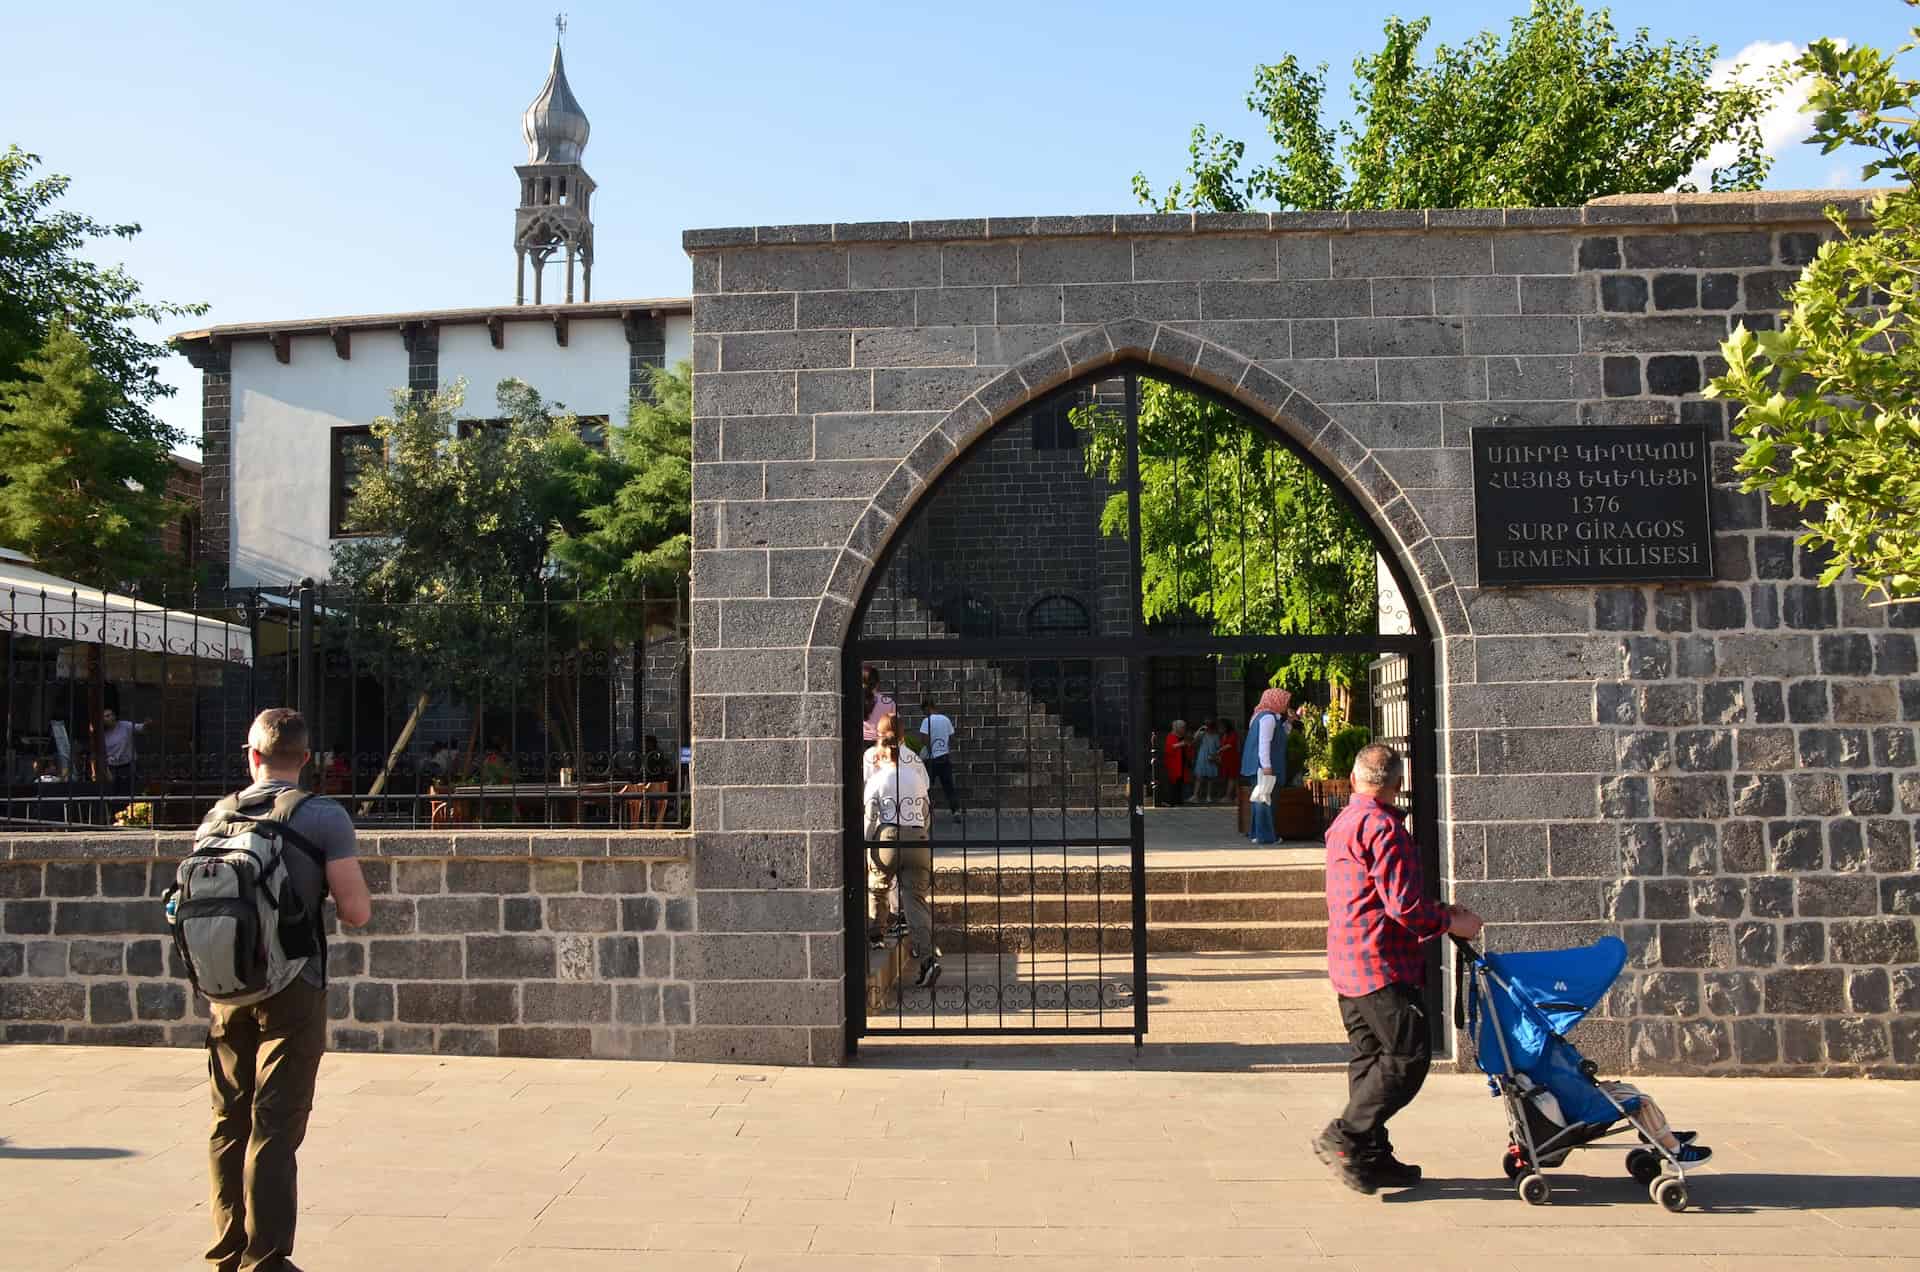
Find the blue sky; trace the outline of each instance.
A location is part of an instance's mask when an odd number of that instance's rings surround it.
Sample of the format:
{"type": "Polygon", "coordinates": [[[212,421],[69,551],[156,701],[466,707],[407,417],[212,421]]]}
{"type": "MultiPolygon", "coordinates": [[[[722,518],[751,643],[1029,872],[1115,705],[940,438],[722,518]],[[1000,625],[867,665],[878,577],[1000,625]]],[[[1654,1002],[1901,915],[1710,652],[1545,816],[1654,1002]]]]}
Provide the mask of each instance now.
{"type": "MultiPolygon", "coordinates": [[[[598,182],[596,297],[684,295],[690,274],[679,231],[704,225],[1130,210],[1129,177],[1143,168],[1158,186],[1181,169],[1188,132],[1196,121],[1251,139],[1256,131],[1243,103],[1253,66],[1288,53],[1333,67],[1333,101],[1343,108],[1353,55],[1376,48],[1386,14],[1432,14],[1432,41],[1456,42],[1487,26],[1503,29],[1522,3],[1153,3],[1032,0],[1020,4],[790,3],[675,4],[570,3],[569,77],[594,126],[585,161],[598,182]]],[[[552,39],[551,6],[498,3],[165,6],[109,2],[17,9],[4,20],[11,47],[0,83],[0,133],[74,177],[71,204],[103,219],[140,221],[146,233],[111,250],[160,298],[210,301],[212,323],[510,302],[519,114],[544,79],[552,39]]],[[[1891,0],[1821,7],[1764,0],[1697,0],[1687,4],[1615,4],[1616,24],[1717,43],[1722,53],[1831,34],[1890,48],[1903,37],[1910,11],[1891,0]]],[[[1784,140],[1774,188],[1855,184],[1858,167],[1784,140]]],[[[197,376],[176,357],[166,376],[183,390],[162,412],[191,433],[197,428],[197,376]]]]}

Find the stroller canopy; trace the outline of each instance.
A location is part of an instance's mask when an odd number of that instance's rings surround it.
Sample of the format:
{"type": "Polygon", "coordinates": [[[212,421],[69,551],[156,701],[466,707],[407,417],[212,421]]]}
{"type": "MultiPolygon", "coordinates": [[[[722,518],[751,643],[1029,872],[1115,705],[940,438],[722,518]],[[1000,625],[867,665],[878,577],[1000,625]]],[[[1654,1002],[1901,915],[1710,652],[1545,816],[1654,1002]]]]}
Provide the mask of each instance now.
{"type": "Polygon", "coordinates": [[[1572,949],[1483,955],[1481,961],[1494,976],[1487,980],[1494,1010],[1492,1016],[1479,1022],[1477,1041],[1481,1068],[1490,1073],[1502,1072],[1502,1035],[1516,1071],[1529,1072],[1544,1059],[1553,1035],[1566,1033],[1600,1002],[1625,965],[1628,949],[1620,938],[1607,936],[1589,946],[1572,949]]]}

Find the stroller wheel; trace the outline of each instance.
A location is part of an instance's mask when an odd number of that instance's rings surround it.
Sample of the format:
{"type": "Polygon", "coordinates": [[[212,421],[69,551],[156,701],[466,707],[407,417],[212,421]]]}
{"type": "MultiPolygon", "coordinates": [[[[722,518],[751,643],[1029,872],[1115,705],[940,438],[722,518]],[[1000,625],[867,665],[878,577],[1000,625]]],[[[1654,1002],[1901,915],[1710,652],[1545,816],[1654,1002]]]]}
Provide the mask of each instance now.
{"type": "Polygon", "coordinates": [[[1625,1165],[1628,1173],[1637,1182],[1643,1185],[1650,1185],[1659,1178],[1662,1172],[1661,1160],[1657,1153],[1644,1149],[1635,1149],[1626,1154],[1625,1165]]]}
{"type": "Polygon", "coordinates": [[[1517,1145],[1510,1147],[1501,1160],[1502,1169],[1508,1181],[1515,1181],[1529,1169],[1526,1158],[1517,1145]]]}
{"type": "Polygon", "coordinates": [[[1688,1191],[1684,1182],[1676,1177],[1666,1176],[1653,1182],[1649,1190],[1653,1200],[1671,1213],[1680,1213],[1686,1209],[1689,1203],[1688,1191]]]}
{"type": "Polygon", "coordinates": [[[1550,1184],[1545,1176],[1536,1172],[1526,1174],[1520,1177],[1517,1184],[1518,1195],[1530,1205],[1543,1205],[1548,1203],[1551,1191],[1550,1184]]]}

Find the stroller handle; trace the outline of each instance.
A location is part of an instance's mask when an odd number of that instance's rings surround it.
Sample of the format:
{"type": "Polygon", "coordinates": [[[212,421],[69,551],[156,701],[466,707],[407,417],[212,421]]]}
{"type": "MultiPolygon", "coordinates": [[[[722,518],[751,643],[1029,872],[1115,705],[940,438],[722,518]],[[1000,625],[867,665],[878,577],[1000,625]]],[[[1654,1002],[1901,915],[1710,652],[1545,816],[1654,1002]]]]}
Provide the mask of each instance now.
{"type": "Polygon", "coordinates": [[[1463,938],[1449,934],[1449,938],[1459,953],[1465,958],[1471,961],[1478,961],[1480,955],[1471,942],[1463,938]]]}

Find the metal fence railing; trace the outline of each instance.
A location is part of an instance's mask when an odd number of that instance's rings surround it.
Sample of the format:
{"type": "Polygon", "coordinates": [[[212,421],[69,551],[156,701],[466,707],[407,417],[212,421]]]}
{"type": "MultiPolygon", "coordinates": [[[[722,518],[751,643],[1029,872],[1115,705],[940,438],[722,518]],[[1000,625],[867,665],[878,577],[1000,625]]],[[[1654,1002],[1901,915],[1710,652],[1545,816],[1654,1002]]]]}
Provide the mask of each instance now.
{"type": "Polygon", "coordinates": [[[312,585],[149,597],[80,588],[0,589],[0,649],[6,688],[4,767],[0,767],[0,826],[37,831],[121,826],[192,827],[215,799],[248,784],[243,748],[250,720],[270,706],[298,707],[309,721],[314,754],[306,784],[347,804],[360,824],[372,827],[679,827],[689,821],[688,606],[685,590],[613,599],[542,593],[398,602],[312,585]]]}

